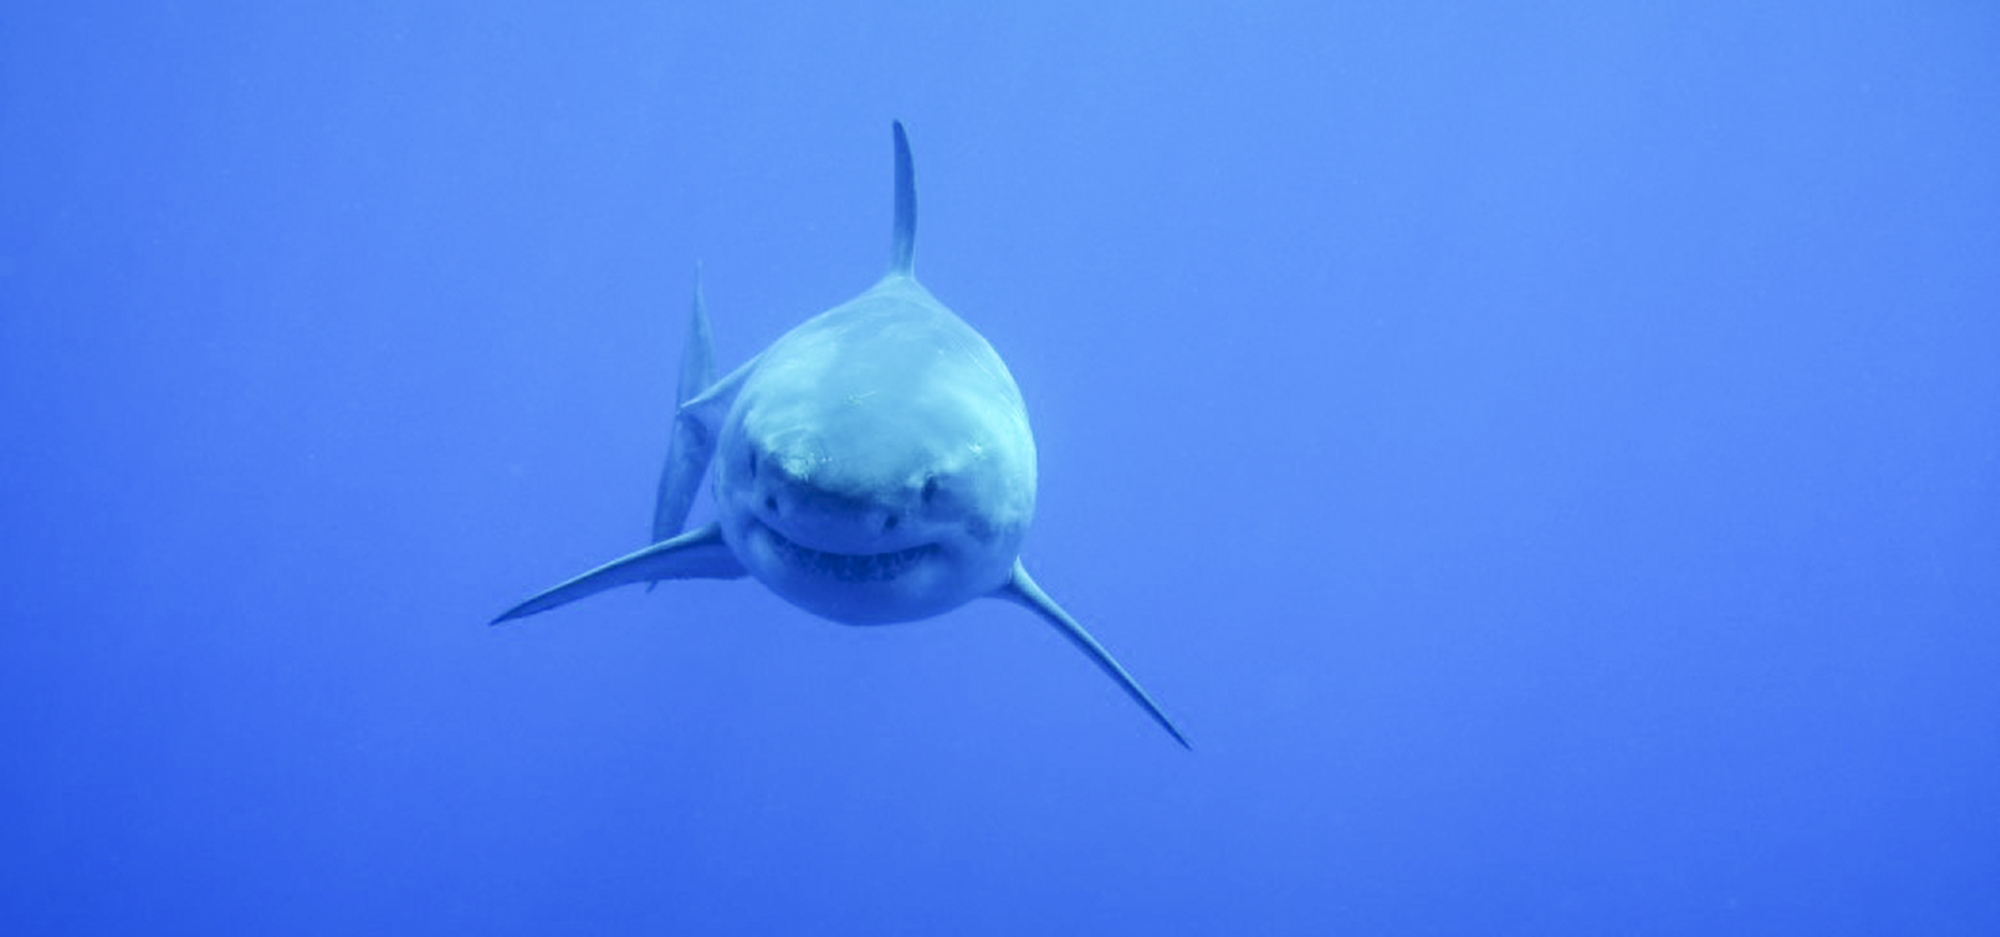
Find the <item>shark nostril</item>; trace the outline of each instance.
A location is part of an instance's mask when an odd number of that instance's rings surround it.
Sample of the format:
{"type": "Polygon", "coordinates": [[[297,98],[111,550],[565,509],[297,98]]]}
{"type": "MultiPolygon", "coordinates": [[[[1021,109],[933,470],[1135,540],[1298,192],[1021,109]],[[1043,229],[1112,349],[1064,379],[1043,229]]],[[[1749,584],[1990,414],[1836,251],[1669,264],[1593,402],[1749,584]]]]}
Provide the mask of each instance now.
{"type": "Polygon", "coordinates": [[[764,501],[764,505],[767,510],[773,514],[777,514],[778,504],[774,495],[767,495],[764,501]]]}
{"type": "Polygon", "coordinates": [[[926,477],[921,493],[921,497],[924,503],[928,504],[933,500],[938,490],[938,481],[934,475],[926,477]]]}

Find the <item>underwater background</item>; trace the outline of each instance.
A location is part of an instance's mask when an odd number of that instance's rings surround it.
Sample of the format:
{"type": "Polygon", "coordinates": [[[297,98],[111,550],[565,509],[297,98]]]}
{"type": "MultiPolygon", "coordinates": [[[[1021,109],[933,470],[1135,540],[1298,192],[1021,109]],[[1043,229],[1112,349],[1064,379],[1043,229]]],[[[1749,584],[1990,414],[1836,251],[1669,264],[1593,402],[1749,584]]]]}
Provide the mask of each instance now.
{"type": "Polygon", "coordinates": [[[0,930],[7,934],[2000,934],[2000,12],[1983,3],[264,3],[77,1],[0,9],[0,930]],[[1058,634],[1018,607],[985,601],[920,624],[860,630],[813,619],[748,580],[628,588],[496,629],[495,613],[646,540],[697,261],[725,369],[879,277],[888,260],[891,119],[909,124],[922,199],[918,273],[1007,358],[1035,420],[1043,485],[1027,565],[1145,684],[1194,744],[1184,752],[1058,634]]]}

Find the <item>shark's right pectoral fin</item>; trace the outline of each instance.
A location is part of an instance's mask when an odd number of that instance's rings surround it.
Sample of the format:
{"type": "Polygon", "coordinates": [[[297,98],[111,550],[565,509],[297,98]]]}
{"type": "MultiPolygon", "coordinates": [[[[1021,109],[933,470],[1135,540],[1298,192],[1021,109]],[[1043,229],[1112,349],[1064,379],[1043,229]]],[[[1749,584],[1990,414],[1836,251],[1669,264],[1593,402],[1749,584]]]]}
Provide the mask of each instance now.
{"type": "Polygon", "coordinates": [[[718,523],[709,525],[651,546],[587,572],[531,598],[508,610],[493,620],[495,624],[532,615],[620,585],[669,579],[732,579],[744,576],[746,571],[722,537],[718,523]]]}

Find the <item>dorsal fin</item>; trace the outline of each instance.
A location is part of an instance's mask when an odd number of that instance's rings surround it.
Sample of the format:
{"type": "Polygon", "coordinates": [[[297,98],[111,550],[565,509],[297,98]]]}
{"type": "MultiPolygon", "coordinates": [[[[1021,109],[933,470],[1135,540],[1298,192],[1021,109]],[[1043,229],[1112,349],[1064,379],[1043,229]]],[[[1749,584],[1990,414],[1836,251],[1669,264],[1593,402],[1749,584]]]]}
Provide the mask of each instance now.
{"type": "Polygon", "coordinates": [[[894,164],[894,215],[891,260],[889,274],[893,276],[913,276],[916,221],[916,203],[913,167],[908,138],[903,124],[898,120],[893,122],[895,155],[894,164]]]}

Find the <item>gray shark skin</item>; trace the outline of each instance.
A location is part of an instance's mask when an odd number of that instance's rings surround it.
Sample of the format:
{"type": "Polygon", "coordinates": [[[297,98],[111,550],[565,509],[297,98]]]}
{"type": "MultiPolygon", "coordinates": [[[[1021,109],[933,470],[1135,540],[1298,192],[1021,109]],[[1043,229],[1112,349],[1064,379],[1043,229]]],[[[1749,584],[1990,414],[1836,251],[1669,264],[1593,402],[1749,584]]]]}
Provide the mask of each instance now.
{"type": "Polygon", "coordinates": [[[916,204],[913,169],[906,131],[894,123],[895,195],[891,264],[885,277],[859,296],[801,323],[736,370],[716,381],[707,316],[698,279],[676,398],[678,408],[658,491],[652,545],[571,579],[503,612],[493,624],[532,615],[616,586],[679,579],[752,577],[789,602],[832,621],[858,626],[930,619],[983,596],[1012,601],[1038,614],[1088,656],[1184,748],[1189,744],[1156,703],[1089,633],[1036,585],[1018,556],[1036,506],[1036,451],[1020,392],[1002,360],[982,337],[934,297],[914,276],[916,204]],[[718,521],[691,531],[682,530],[703,475],[712,469],[718,521]]]}

